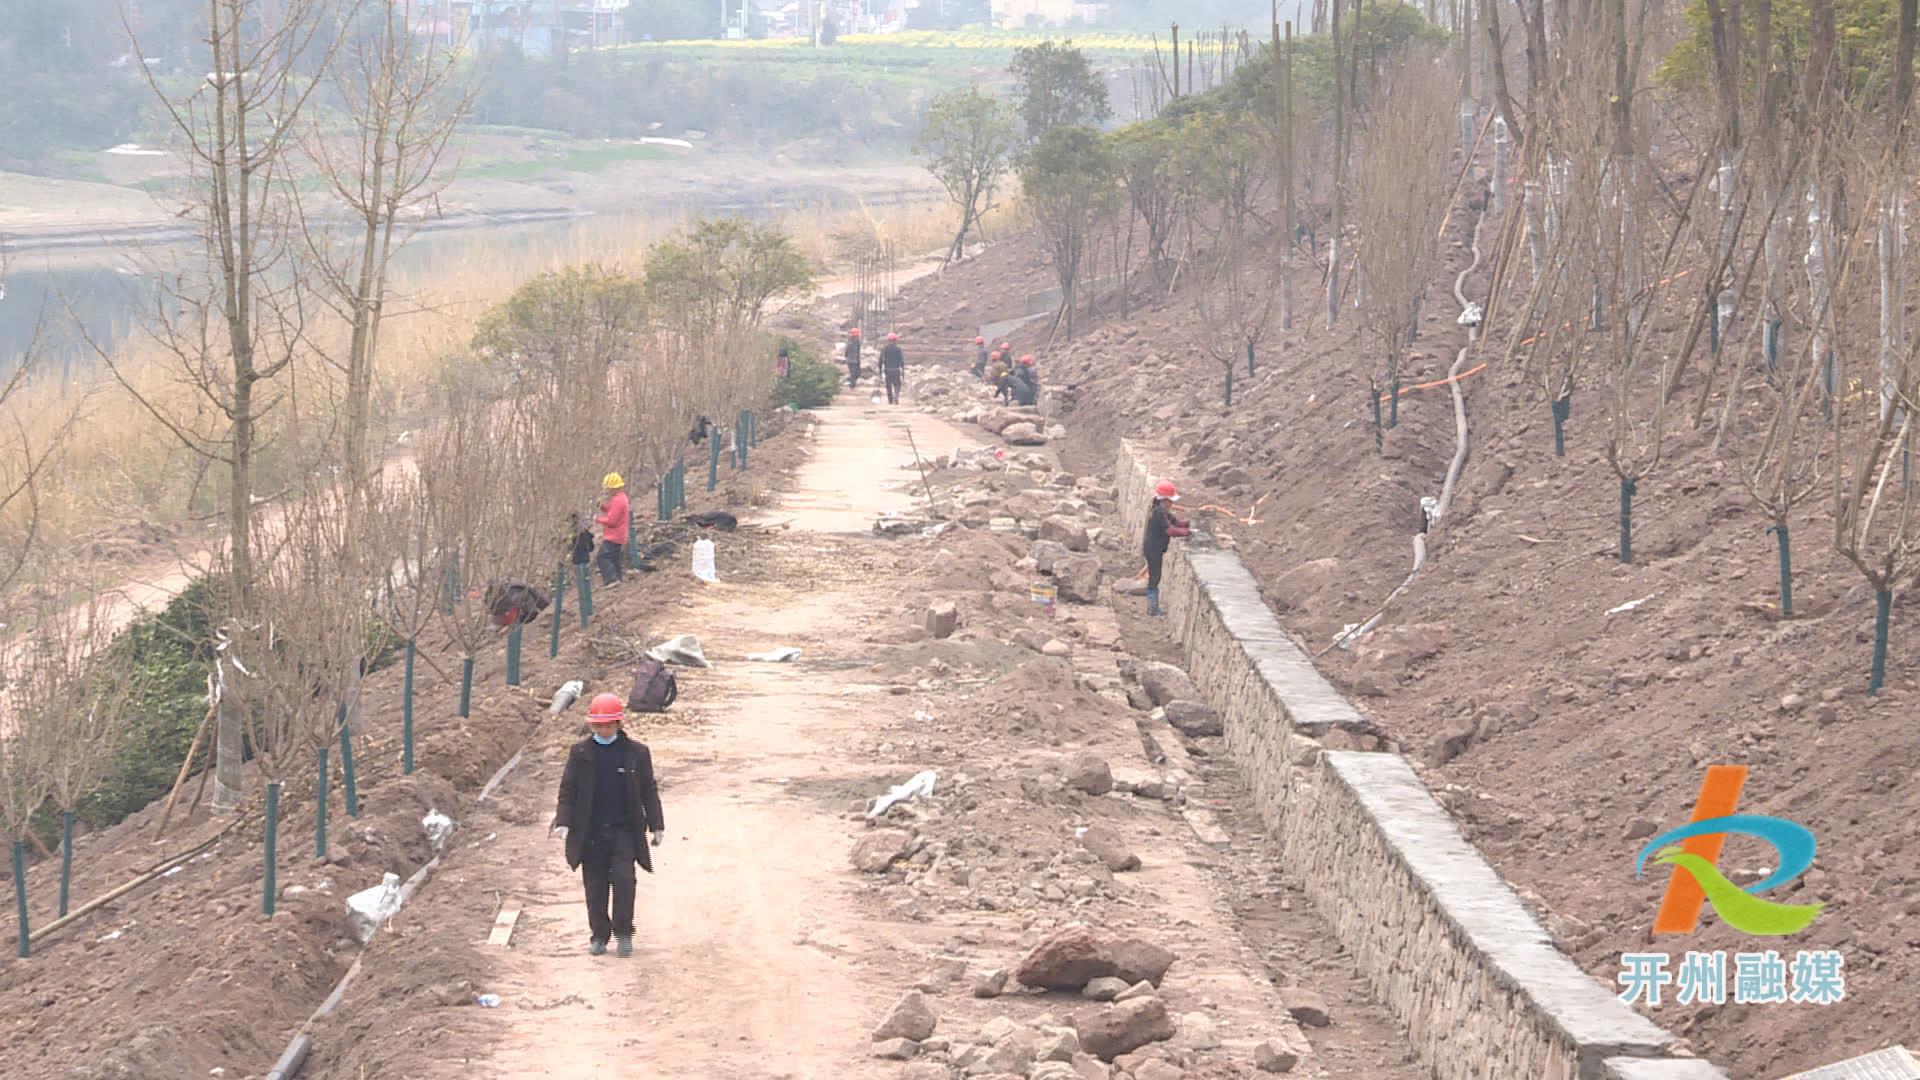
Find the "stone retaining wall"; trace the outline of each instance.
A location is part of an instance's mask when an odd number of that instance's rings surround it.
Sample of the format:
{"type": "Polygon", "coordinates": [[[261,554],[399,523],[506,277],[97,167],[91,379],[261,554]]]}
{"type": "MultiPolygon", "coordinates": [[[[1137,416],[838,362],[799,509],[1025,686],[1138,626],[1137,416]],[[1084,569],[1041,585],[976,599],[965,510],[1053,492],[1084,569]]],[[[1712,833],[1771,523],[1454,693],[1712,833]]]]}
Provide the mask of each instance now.
{"type": "MultiPolygon", "coordinates": [[[[1324,741],[1332,731],[1367,732],[1370,725],[1320,674],[1285,632],[1237,555],[1216,545],[1202,528],[1171,551],[1163,568],[1162,601],[1196,683],[1223,712],[1228,746],[1244,769],[1289,871],[1295,875],[1383,1001],[1407,1027],[1415,1046],[1440,1080],[1712,1080],[1726,1075],[1708,1063],[1665,1053],[1673,1037],[1631,1009],[1562,954],[1400,755],[1329,750],[1324,741]]],[[[1126,531],[1140,536],[1158,478],[1143,447],[1123,440],[1117,468],[1118,495],[1126,531]]]]}

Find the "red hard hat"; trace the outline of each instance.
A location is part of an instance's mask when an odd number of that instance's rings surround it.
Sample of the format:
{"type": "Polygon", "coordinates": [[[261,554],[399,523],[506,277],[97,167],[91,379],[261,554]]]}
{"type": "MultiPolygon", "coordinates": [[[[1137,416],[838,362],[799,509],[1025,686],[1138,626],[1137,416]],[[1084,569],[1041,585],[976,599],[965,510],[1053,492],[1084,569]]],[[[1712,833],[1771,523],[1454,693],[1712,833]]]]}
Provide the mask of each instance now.
{"type": "Polygon", "coordinates": [[[856,338],[861,336],[861,330],[857,327],[848,330],[848,336],[856,338]]]}
{"type": "Polygon", "coordinates": [[[889,333],[886,338],[887,341],[892,342],[898,342],[898,333],[889,333]]]}
{"type": "Polygon", "coordinates": [[[977,336],[974,340],[975,345],[985,345],[985,338],[977,336]]]}
{"type": "Polygon", "coordinates": [[[1020,356],[1019,363],[1023,365],[1032,366],[1035,362],[1035,358],[1030,354],[1020,356]]]}
{"type": "Polygon", "coordinates": [[[607,722],[616,721],[622,718],[625,705],[618,696],[612,693],[602,693],[595,696],[589,706],[588,715],[588,722],[607,722]]]}
{"type": "Polygon", "coordinates": [[[1003,341],[1000,346],[1001,351],[1005,352],[1010,351],[1011,347],[1010,343],[1003,341]]]}
{"type": "Polygon", "coordinates": [[[1154,492],[1155,497],[1172,500],[1178,498],[1177,488],[1170,480],[1163,480],[1156,485],[1154,492]]]}
{"type": "Polygon", "coordinates": [[[994,361],[999,361],[1003,355],[997,350],[990,353],[990,359],[994,361]]]}

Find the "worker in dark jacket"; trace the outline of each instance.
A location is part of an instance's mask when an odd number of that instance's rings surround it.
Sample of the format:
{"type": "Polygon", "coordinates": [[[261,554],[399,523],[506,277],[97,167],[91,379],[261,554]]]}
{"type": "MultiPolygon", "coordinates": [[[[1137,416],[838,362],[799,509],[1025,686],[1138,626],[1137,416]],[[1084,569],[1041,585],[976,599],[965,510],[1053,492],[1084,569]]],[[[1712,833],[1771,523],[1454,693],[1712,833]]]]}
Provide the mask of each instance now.
{"type": "Polygon", "coordinates": [[[984,337],[978,336],[973,340],[976,348],[976,359],[971,372],[975,378],[983,378],[987,369],[990,358],[990,352],[984,337]]]}
{"type": "Polygon", "coordinates": [[[897,333],[889,333],[880,354],[880,364],[887,396],[889,404],[898,405],[903,382],[905,361],[903,352],[898,343],[899,339],[897,333]]]}
{"type": "Polygon", "coordinates": [[[1180,498],[1172,481],[1162,481],[1156,486],[1151,511],[1145,527],[1142,550],[1146,560],[1148,615],[1157,617],[1162,615],[1159,590],[1163,560],[1172,538],[1188,536],[1190,531],[1189,523],[1172,515],[1172,504],[1180,498]]]}
{"type": "Polygon", "coordinates": [[[610,939],[618,939],[617,955],[632,956],[637,865],[653,873],[650,850],[642,835],[650,834],[651,846],[659,846],[664,838],[663,815],[648,748],[620,730],[624,704],[615,694],[603,693],[592,699],[587,720],[591,735],[572,746],[563,772],[552,829],[563,838],[568,866],[582,871],[591,937],[589,950],[594,956],[605,954],[610,939]]]}
{"type": "Polygon", "coordinates": [[[1020,356],[1018,364],[1013,368],[1009,385],[1011,397],[1015,403],[1024,406],[1032,406],[1036,404],[1039,391],[1034,357],[1030,354],[1020,356]]]}
{"type": "Polygon", "coordinates": [[[861,331],[857,326],[849,330],[844,356],[849,375],[849,388],[856,388],[861,374],[861,331]]]}

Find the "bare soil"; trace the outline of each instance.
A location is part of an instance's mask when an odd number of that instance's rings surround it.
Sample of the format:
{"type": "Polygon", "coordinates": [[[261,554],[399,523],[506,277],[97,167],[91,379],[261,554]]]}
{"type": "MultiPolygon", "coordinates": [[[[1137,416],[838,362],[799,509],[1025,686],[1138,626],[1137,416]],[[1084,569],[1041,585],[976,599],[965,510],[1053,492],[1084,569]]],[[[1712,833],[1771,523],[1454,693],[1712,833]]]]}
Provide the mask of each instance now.
{"type": "MultiPolygon", "coordinates": [[[[1796,617],[1778,617],[1774,540],[1733,470],[1681,413],[1670,422],[1662,466],[1639,483],[1632,564],[1617,561],[1618,478],[1606,460],[1603,389],[1576,391],[1565,458],[1554,457],[1548,406],[1491,348],[1488,369],[1465,380],[1473,454],[1427,570],[1382,628],[1355,649],[1322,654],[1321,669],[1391,733],[1485,854],[1541,914],[1558,942],[1597,979],[1614,987],[1624,950],[1840,949],[1846,955],[1847,1000],[1836,1008],[1661,1005],[1650,1014],[1738,1077],[1778,1076],[1895,1042],[1920,1043],[1910,987],[1920,974],[1920,864],[1915,864],[1920,668],[1913,647],[1914,596],[1897,595],[1887,689],[1875,698],[1865,692],[1874,597],[1858,573],[1832,553],[1830,508],[1819,494],[1793,516],[1796,617]],[[1800,820],[1819,836],[1818,864],[1780,900],[1826,900],[1827,912],[1795,939],[1757,943],[1707,918],[1696,935],[1651,941],[1648,929],[1666,877],[1633,878],[1637,838],[1686,821],[1704,765],[1750,764],[1742,810],[1800,820]]],[[[1210,356],[1189,292],[1146,287],[1126,318],[1111,303],[1070,343],[1038,322],[1013,335],[1016,352],[1035,352],[1069,434],[1059,449],[1070,469],[1107,473],[1120,437],[1163,442],[1186,505],[1237,548],[1304,649],[1321,655],[1344,625],[1364,621],[1409,572],[1421,496],[1437,495],[1456,437],[1446,388],[1408,392],[1377,451],[1365,376],[1378,347],[1350,308],[1329,332],[1317,272],[1300,271],[1295,330],[1273,330],[1250,378],[1239,360],[1232,408],[1223,407],[1224,367],[1210,356]]],[[[912,286],[894,310],[909,347],[943,357],[994,304],[1056,284],[1030,240],[1002,243],[960,269],[912,286]]],[[[1453,275],[1468,264],[1473,215],[1462,211],[1450,224],[1450,270],[1429,289],[1406,383],[1443,379],[1466,333],[1454,324],[1453,275]]],[[[1771,859],[1761,843],[1733,837],[1721,864],[1737,876],[1771,859]]],[[[1678,349],[1684,316],[1663,311],[1655,340],[1678,349]]],[[[1699,392],[1697,365],[1678,398],[1689,403],[1699,392]]],[[[1467,295],[1485,297],[1485,274],[1472,275],[1467,295]]]]}

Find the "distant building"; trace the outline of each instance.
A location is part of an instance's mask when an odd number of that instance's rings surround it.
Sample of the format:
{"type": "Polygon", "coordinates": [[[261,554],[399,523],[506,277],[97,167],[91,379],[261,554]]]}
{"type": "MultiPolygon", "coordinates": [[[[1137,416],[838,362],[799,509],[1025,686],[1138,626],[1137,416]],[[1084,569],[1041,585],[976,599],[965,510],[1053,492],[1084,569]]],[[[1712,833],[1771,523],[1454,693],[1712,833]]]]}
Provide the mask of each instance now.
{"type": "Polygon", "coordinates": [[[1095,25],[1105,20],[1109,5],[1105,3],[1091,3],[1080,0],[991,0],[992,23],[995,27],[1005,29],[1018,29],[1031,26],[1095,25]]]}
{"type": "Polygon", "coordinates": [[[415,34],[433,34],[441,43],[461,48],[472,47],[484,48],[511,45],[530,56],[550,56],[562,40],[570,50],[625,43],[623,14],[632,0],[417,0],[409,7],[415,34]]]}

